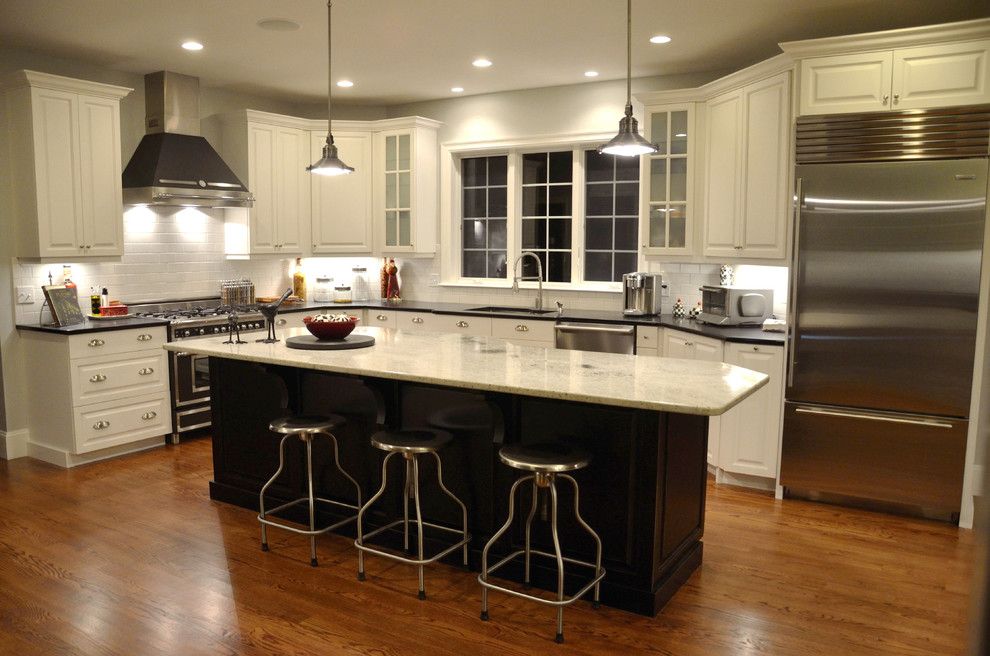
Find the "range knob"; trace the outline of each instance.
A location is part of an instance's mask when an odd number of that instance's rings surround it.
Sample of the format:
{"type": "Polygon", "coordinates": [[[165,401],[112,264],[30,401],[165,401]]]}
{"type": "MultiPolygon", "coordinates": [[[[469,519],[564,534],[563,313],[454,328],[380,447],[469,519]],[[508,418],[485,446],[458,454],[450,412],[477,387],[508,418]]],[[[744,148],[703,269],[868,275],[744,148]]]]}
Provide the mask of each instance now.
{"type": "Polygon", "coordinates": [[[206,331],[206,329],[204,328],[200,328],[198,332],[199,332],[200,335],[205,335],[206,331]]]}
{"type": "Polygon", "coordinates": [[[214,333],[219,333],[221,332],[221,328],[219,327],[214,327],[213,330],[214,333]]]}

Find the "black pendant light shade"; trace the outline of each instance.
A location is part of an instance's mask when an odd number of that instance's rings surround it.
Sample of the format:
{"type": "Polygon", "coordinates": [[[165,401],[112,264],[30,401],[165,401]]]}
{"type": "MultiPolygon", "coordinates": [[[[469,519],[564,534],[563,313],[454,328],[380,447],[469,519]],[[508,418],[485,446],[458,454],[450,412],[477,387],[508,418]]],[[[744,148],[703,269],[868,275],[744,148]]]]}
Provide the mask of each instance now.
{"type": "Polygon", "coordinates": [[[321,159],[306,168],[307,172],[327,176],[335,176],[349,174],[356,169],[347,165],[339,158],[332,134],[332,26],[331,18],[332,2],[328,0],[327,4],[328,26],[328,132],[321,159]]]}

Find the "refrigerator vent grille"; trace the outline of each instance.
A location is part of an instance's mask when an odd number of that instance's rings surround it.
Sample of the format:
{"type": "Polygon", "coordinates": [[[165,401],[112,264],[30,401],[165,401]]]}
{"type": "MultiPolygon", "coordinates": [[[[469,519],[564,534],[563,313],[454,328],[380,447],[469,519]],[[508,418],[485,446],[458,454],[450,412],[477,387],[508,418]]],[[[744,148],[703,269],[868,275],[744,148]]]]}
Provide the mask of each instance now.
{"type": "Polygon", "coordinates": [[[796,160],[798,164],[808,163],[940,159],[968,157],[987,157],[990,152],[990,105],[853,114],[801,116],[796,123],[796,160]]]}

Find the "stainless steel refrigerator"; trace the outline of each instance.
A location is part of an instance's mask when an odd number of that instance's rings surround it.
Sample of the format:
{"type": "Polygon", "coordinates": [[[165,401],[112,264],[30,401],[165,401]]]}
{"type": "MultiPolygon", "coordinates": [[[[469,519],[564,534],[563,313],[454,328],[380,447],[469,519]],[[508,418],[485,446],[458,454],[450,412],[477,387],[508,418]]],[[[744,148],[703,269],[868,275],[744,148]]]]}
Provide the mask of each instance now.
{"type": "Polygon", "coordinates": [[[989,107],[937,112],[913,111],[837,117],[802,117],[797,126],[796,202],[788,363],[780,480],[786,495],[852,503],[955,520],[960,507],[974,362],[987,189],[989,107]]]}

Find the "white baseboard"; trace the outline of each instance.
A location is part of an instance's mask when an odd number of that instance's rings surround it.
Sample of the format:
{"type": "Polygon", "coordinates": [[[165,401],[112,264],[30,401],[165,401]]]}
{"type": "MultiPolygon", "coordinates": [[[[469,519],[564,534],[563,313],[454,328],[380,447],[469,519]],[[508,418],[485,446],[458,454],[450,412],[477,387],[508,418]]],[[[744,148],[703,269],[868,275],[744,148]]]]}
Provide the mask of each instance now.
{"type": "Polygon", "coordinates": [[[716,473],[716,483],[748,488],[771,492],[775,492],[776,488],[776,481],[772,478],[729,472],[719,468],[716,473]]]}
{"type": "Polygon", "coordinates": [[[0,431],[0,459],[11,460],[28,456],[28,436],[29,434],[27,428],[14,431],[0,431]]]}
{"type": "Polygon", "coordinates": [[[29,442],[27,446],[27,456],[64,468],[69,468],[163,446],[165,445],[164,436],[156,436],[134,442],[84,454],[73,454],[60,449],[39,443],[29,442]]]}
{"type": "Polygon", "coordinates": [[[969,491],[964,491],[959,517],[959,526],[962,528],[972,529],[974,524],[975,516],[975,508],[974,499],[983,495],[984,491],[984,467],[981,465],[969,465],[969,478],[970,482],[969,491]]]}

